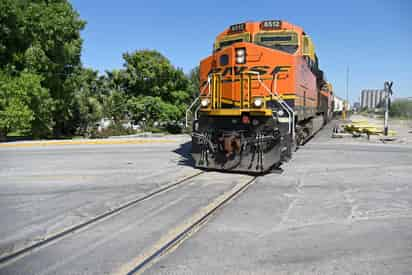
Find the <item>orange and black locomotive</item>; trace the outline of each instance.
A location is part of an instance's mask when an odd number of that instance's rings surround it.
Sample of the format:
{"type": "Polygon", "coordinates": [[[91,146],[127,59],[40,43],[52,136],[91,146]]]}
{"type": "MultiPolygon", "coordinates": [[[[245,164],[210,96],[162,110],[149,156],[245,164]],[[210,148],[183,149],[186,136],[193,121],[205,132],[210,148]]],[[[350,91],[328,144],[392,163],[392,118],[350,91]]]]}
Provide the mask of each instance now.
{"type": "Polygon", "coordinates": [[[198,167],[228,170],[255,172],[264,172],[290,158],[295,146],[303,143],[326,123],[330,119],[332,112],[332,86],[325,79],[324,73],[319,68],[318,61],[311,38],[299,27],[285,21],[275,20],[269,20],[260,22],[249,22],[233,25],[217,36],[212,54],[200,62],[200,94],[193,124],[192,145],[192,154],[198,167]]]}

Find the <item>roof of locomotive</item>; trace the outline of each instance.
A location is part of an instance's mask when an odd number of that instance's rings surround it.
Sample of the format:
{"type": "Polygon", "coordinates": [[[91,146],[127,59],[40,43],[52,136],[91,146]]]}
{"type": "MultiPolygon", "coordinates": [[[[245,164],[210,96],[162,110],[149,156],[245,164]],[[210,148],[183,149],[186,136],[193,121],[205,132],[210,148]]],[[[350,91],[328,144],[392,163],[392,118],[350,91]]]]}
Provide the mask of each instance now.
{"type": "MultiPolygon", "coordinates": [[[[263,21],[251,21],[240,23],[241,24],[245,24],[244,30],[241,32],[236,32],[238,33],[249,33],[253,35],[259,32],[264,31],[277,31],[281,30],[285,31],[287,30],[291,31],[295,31],[300,34],[304,34],[304,32],[302,28],[296,25],[295,25],[283,20],[277,20],[281,22],[280,28],[277,28],[272,30],[262,29],[261,26],[262,22],[267,21],[265,20],[263,21]]],[[[229,26],[229,27],[219,34],[216,38],[217,40],[225,36],[234,34],[237,33],[232,31],[231,30],[231,26],[229,26]]]]}

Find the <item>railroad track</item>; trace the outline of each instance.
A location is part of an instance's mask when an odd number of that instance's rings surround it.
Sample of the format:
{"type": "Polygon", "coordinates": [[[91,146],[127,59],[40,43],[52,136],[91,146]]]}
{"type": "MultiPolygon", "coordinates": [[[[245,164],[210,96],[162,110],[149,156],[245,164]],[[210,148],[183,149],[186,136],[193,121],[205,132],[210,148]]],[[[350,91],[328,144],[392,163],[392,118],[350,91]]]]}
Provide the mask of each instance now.
{"type": "Polygon", "coordinates": [[[204,171],[195,173],[189,176],[184,177],[173,182],[165,186],[155,190],[144,196],[136,198],[121,205],[113,209],[107,211],[86,221],[82,222],[70,227],[63,230],[55,234],[49,236],[35,243],[28,246],[22,248],[16,251],[4,256],[0,258],[0,267],[20,258],[29,253],[36,250],[40,249],[45,246],[51,243],[56,242],[71,234],[72,234],[79,230],[113,216],[132,207],[137,205],[142,202],[146,201],[155,196],[169,191],[180,185],[181,185],[198,176],[204,173],[204,171]]]}
{"type": "Polygon", "coordinates": [[[257,175],[241,183],[238,184],[232,189],[220,196],[205,208],[193,215],[190,221],[184,221],[181,225],[176,227],[177,229],[154,245],[149,251],[145,251],[142,255],[138,256],[132,263],[121,268],[116,274],[125,274],[129,275],[136,274],[141,274],[156,262],[163,256],[177,248],[182,242],[200,229],[202,225],[206,223],[218,210],[222,208],[239,195],[257,180],[257,175]]]}

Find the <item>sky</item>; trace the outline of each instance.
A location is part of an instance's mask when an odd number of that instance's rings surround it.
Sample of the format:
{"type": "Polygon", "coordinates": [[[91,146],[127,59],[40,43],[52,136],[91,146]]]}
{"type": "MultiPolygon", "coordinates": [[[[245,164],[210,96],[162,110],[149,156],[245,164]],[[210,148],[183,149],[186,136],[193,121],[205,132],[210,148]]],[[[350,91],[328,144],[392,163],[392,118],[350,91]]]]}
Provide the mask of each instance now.
{"type": "Polygon", "coordinates": [[[322,70],[326,73],[327,80],[333,83],[335,94],[346,99],[346,72],[349,67],[349,78],[348,93],[350,102],[359,101],[361,89],[383,88],[384,81],[389,80],[394,81],[393,88],[395,98],[412,96],[412,0],[392,0],[300,1],[288,1],[264,0],[256,1],[210,0],[206,1],[130,0],[70,0],[73,6],[87,24],[82,32],[83,44],[82,61],[85,66],[98,70],[102,73],[106,70],[120,69],[123,65],[122,53],[143,49],[156,49],[168,58],[174,66],[181,68],[186,72],[198,65],[200,60],[210,55],[215,37],[230,25],[250,21],[258,21],[272,19],[281,19],[300,26],[312,37],[322,70]]]}

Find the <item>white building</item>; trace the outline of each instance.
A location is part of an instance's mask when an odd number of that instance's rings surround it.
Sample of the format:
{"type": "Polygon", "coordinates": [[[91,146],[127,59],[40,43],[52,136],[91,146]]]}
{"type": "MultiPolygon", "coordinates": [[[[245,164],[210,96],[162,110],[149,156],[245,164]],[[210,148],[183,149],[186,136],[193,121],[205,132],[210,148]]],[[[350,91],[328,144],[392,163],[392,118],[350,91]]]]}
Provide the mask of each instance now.
{"type": "Polygon", "coordinates": [[[381,107],[383,107],[384,102],[386,94],[388,94],[382,89],[365,89],[361,91],[361,108],[373,109],[381,107]]]}
{"type": "Polygon", "coordinates": [[[333,101],[334,106],[333,110],[335,113],[338,112],[342,112],[344,108],[344,100],[336,96],[334,96],[333,101]]]}

